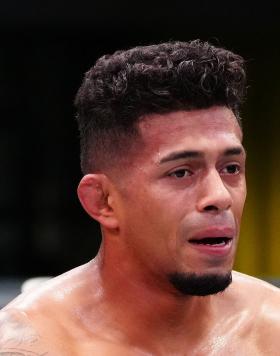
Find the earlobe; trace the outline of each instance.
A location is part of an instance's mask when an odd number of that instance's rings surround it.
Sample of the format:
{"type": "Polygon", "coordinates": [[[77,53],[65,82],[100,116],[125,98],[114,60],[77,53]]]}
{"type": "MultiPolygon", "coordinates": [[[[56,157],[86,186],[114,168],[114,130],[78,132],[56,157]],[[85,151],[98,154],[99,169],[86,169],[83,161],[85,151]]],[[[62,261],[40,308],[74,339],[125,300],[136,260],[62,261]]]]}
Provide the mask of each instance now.
{"type": "Polygon", "coordinates": [[[108,186],[107,177],[102,174],[86,174],[81,180],[78,187],[77,191],[79,199],[82,205],[85,210],[91,217],[99,222],[104,228],[113,229],[118,228],[118,221],[115,215],[115,212],[112,206],[112,198],[109,191],[108,186]]]}

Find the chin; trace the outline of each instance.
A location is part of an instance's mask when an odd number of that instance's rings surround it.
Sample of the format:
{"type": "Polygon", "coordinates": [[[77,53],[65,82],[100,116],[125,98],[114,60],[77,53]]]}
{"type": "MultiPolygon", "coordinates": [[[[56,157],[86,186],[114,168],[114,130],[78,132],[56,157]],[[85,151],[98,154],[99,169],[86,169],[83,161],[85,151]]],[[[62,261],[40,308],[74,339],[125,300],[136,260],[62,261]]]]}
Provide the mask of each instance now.
{"type": "Polygon", "coordinates": [[[176,272],[169,275],[169,281],[175,290],[182,295],[187,296],[207,296],[216,294],[223,291],[231,284],[232,280],[232,274],[231,270],[226,272],[218,271],[208,271],[203,273],[185,272],[176,272]]]}

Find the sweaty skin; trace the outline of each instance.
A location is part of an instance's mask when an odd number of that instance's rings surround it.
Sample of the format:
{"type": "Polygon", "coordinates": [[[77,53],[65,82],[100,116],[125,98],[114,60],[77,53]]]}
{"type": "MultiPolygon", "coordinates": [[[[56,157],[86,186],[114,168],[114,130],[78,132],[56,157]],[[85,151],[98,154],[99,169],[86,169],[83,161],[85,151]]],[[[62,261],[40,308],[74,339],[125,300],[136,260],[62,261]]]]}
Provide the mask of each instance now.
{"type": "Polygon", "coordinates": [[[211,274],[222,275],[232,270],[237,244],[241,217],[246,194],[245,173],[245,152],[242,146],[242,133],[232,112],[224,107],[213,107],[208,109],[149,116],[143,119],[139,125],[141,144],[135,147],[118,166],[101,174],[89,174],[82,179],[78,191],[81,202],[86,211],[101,224],[103,239],[100,250],[96,258],[86,264],[48,281],[38,288],[22,294],[0,312],[0,355],[39,356],[139,355],[167,356],[171,355],[218,356],[279,355],[280,343],[280,292],[276,287],[252,277],[233,271],[233,281],[223,292],[203,297],[183,295],[172,286],[168,279],[171,273],[194,273],[198,275],[211,274]],[[194,239],[221,233],[231,235],[230,243],[225,247],[193,244],[194,239]]]}

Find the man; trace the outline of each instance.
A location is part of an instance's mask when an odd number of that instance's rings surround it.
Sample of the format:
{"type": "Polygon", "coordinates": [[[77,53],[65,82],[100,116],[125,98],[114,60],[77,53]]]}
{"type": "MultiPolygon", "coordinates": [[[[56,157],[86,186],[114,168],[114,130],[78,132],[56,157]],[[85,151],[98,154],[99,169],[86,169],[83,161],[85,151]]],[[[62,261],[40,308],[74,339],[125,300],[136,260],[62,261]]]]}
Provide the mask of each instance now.
{"type": "Polygon", "coordinates": [[[280,307],[279,289],[257,279],[232,271],[246,191],[245,176],[245,151],[242,145],[242,133],[239,110],[245,94],[245,80],[244,63],[241,57],[221,48],[197,40],[185,43],[173,42],[121,51],[102,57],[86,75],[76,99],[81,140],[81,164],[84,175],[78,187],[79,199],[89,215],[100,223],[103,236],[101,248],[95,259],[88,263],[49,281],[39,288],[21,296],[7,306],[1,313],[0,355],[231,355],[279,355],[280,307]]]}

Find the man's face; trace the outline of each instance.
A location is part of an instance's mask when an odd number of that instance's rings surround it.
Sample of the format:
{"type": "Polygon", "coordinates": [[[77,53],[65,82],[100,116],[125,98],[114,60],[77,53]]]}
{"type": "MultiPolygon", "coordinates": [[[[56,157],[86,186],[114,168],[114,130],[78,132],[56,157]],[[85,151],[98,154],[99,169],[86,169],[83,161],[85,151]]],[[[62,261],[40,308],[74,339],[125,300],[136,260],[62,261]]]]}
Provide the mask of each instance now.
{"type": "Polygon", "coordinates": [[[198,275],[210,274],[221,275],[231,271],[236,250],[242,212],[246,194],[245,171],[245,153],[241,143],[242,137],[241,130],[232,111],[225,107],[214,107],[203,110],[183,111],[160,115],[156,114],[147,116],[138,126],[144,145],[129,157],[129,165],[123,168],[122,183],[118,193],[116,204],[122,238],[128,252],[136,264],[145,270],[162,277],[175,273],[194,273],[198,275]]]}

